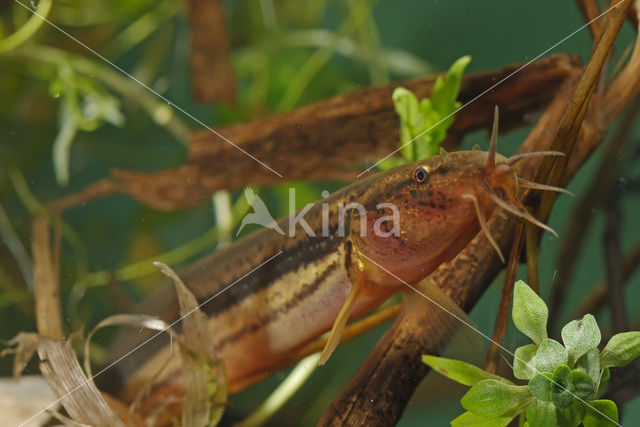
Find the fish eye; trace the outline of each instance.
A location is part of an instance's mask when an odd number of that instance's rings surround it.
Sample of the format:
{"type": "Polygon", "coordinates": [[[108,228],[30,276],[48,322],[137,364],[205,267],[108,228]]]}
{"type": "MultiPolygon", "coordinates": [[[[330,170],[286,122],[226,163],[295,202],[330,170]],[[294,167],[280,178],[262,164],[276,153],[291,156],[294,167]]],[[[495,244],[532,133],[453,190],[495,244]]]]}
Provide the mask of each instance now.
{"type": "Polygon", "coordinates": [[[428,177],[429,173],[428,169],[424,166],[419,166],[414,170],[413,175],[413,180],[418,183],[421,183],[425,181],[428,177]]]}

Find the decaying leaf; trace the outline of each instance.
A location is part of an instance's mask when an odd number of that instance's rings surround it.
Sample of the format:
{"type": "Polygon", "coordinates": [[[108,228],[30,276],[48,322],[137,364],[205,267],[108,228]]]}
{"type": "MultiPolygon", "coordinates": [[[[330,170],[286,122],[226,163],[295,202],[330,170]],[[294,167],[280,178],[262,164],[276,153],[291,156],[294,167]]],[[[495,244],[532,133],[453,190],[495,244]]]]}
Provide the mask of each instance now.
{"type": "Polygon", "coordinates": [[[227,396],[227,389],[226,374],[223,363],[215,357],[213,347],[210,343],[209,323],[205,314],[201,311],[197,300],[171,268],[160,262],[154,262],[154,266],[173,281],[177,293],[183,325],[182,332],[182,343],[180,350],[182,360],[184,388],[186,392],[183,405],[182,422],[183,426],[196,426],[215,425],[221,419],[227,396]]]}
{"type": "Polygon", "coordinates": [[[111,326],[129,326],[149,329],[159,331],[173,333],[170,328],[170,325],[154,316],[125,314],[119,314],[117,315],[109,316],[101,321],[91,330],[87,336],[84,347],[84,365],[87,375],[91,376],[90,355],[90,345],[91,339],[96,332],[100,329],[111,326]]]}
{"type": "MultiPolygon", "coordinates": [[[[84,363],[86,372],[91,376],[90,357],[90,345],[91,339],[96,332],[100,329],[111,326],[126,326],[150,329],[170,334],[172,338],[176,336],[176,341],[180,343],[180,337],[174,332],[169,324],[153,316],[128,314],[118,314],[106,318],[101,321],[90,331],[85,342],[84,349],[84,363]]],[[[141,402],[147,397],[152,390],[155,383],[171,360],[171,354],[167,359],[154,374],[150,376],[148,381],[141,388],[137,393],[128,410],[129,415],[133,415],[140,407],[141,402]]],[[[163,402],[167,404],[154,407],[154,413],[148,414],[145,419],[147,425],[156,425],[156,413],[163,413],[167,406],[175,402],[163,402]]],[[[135,348],[126,353],[122,357],[128,356],[135,348]]]]}
{"type": "MultiPolygon", "coordinates": [[[[4,350],[3,354],[12,352],[16,354],[14,369],[23,367],[37,348],[40,364],[40,371],[45,378],[72,420],[79,425],[121,426],[125,425],[107,403],[93,381],[85,375],[79,363],[74,350],[71,346],[72,338],[62,341],[46,338],[34,333],[21,333],[10,342],[17,345],[16,349],[4,350]]],[[[51,406],[58,402],[52,402],[51,406]]]]}

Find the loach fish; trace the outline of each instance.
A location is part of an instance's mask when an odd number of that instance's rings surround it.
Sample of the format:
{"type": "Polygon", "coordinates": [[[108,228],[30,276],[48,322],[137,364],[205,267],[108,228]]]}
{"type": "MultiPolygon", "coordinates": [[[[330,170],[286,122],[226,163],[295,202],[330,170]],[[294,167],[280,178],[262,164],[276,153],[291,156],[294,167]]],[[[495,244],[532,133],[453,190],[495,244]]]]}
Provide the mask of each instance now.
{"type": "MultiPolygon", "coordinates": [[[[483,232],[504,261],[504,257],[486,225],[489,218],[498,210],[510,212],[552,232],[550,228],[532,217],[521,204],[519,192],[520,187],[559,191],[564,190],[519,179],[512,165],[524,157],[562,154],[555,152],[526,153],[507,158],[496,153],[497,109],[489,151],[472,150],[448,153],[374,174],[349,185],[303,210],[246,236],[206,257],[179,275],[201,304],[207,301],[201,308],[210,320],[211,344],[226,367],[229,389],[233,392],[243,380],[275,367],[298,349],[331,329],[331,333],[321,358],[321,364],[327,360],[339,342],[342,331],[347,322],[372,310],[396,293],[408,290],[397,278],[414,285],[460,252],[478,232],[483,232]]],[[[149,343],[120,363],[120,374],[125,379],[123,397],[130,398],[153,377],[170,356],[166,340],[162,345],[149,343]]],[[[173,288],[168,285],[146,303],[142,311],[172,321],[178,318],[179,309],[173,288]]],[[[180,386],[180,368],[175,356],[157,380],[160,386],[180,386]]],[[[124,340],[120,344],[130,349],[136,342],[124,340]]]]}

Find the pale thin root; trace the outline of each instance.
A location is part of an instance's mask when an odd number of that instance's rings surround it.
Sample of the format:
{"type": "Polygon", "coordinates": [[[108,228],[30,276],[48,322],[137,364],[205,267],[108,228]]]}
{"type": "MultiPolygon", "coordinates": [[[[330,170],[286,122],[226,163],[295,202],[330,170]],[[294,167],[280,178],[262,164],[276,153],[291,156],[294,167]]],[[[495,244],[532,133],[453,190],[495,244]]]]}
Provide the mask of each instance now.
{"type": "Polygon", "coordinates": [[[471,200],[473,203],[476,213],[481,229],[485,236],[489,241],[496,251],[502,262],[505,263],[505,259],[499,246],[491,234],[486,222],[484,214],[480,208],[477,198],[472,194],[463,194],[462,196],[463,198],[471,200]]]}
{"type": "Polygon", "coordinates": [[[486,168],[487,171],[491,171],[495,165],[495,159],[497,148],[498,127],[499,117],[499,110],[497,104],[494,109],[494,117],[493,122],[492,131],[488,153],[486,168]]]}
{"type": "Polygon", "coordinates": [[[324,365],[339,344],[342,333],[349,319],[360,289],[361,287],[361,283],[358,279],[352,286],[347,298],[333,324],[329,337],[323,350],[318,364],[320,366],[324,365]]]}
{"type": "Polygon", "coordinates": [[[559,237],[556,231],[544,223],[535,218],[522,207],[522,211],[515,207],[508,204],[492,191],[486,190],[487,193],[492,200],[499,206],[505,210],[519,217],[523,218],[528,221],[537,226],[552,233],[554,236],[559,237]]]}
{"type": "Polygon", "coordinates": [[[567,194],[571,196],[575,196],[575,194],[565,189],[565,188],[553,186],[537,183],[518,177],[518,182],[521,187],[532,189],[547,191],[552,191],[567,194]]]}
{"type": "Polygon", "coordinates": [[[508,165],[512,165],[521,160],[527,158],[543,156],[565,156],[564,152],[556,151],[536,151],[534,152],[528,152],[524,153],[516,154],[507,159],[508,165]]]}

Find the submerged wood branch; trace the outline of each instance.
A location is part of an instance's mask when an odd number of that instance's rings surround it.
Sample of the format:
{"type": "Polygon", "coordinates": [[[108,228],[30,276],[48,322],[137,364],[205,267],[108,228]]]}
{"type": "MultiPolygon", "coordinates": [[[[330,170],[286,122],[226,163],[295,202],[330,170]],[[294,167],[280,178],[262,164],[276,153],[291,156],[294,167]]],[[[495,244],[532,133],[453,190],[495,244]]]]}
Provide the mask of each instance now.
{"type": "MultiPolygon", "coordinates": [[[[397,149],[399,125],[390,95],[396,87],[403,86],[413,91],[420,97],[429,97],[436,75],[423,78],[355,91],[283,113],[219,129],[221,134],[282,174],[286,180],[353,180],[366,164],[371,163],[397,149]]],[[[262,167],[252,159],[212,133],[203,131],[192,134],[188,163],[175,168],[149,173],[115,170],[110,178],[95,184],[98,188],[87,187],[81,195],[70,195],[49,204],[51,210],[60,211],[91,199],[115,192],[124,193],[154,208],[168,210],[192,206],[220,189],[237,189],[249,184],[270,185],[281,183],[282,179],[262,167]]],[[[535,62],[514,74],[523,64],[512,64],[500,70],[464,75],[459,100],[463,103],[468,102],[510,75],[515,74],[459,112],[444,144],[445,148],[454,148],[467,133],[491,127],[491,112],[496,104],[500,106],[502,132],[528,124],[528,115],[541,109],[553,99],[562,84],[582,71],[582,66],[575,56],[560,54],[535,62]]]]}

